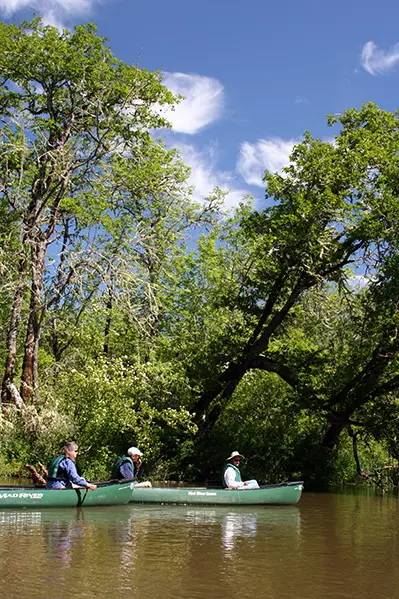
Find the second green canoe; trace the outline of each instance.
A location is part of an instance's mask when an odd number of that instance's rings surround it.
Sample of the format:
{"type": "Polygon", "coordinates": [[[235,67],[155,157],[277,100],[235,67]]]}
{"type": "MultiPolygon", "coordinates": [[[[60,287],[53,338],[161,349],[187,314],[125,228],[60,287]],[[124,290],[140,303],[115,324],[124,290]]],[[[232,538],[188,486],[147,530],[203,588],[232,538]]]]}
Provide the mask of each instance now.
{"type": "Polygon", "coordinates": [[[200,505],[288,505],[296,504],[299,500],[303,489],[303,481],[296,481],[272,485],[265,486],[255,490],[242,490],[174,487],[133,488],[131,502],[138,503],[200,505]]]}

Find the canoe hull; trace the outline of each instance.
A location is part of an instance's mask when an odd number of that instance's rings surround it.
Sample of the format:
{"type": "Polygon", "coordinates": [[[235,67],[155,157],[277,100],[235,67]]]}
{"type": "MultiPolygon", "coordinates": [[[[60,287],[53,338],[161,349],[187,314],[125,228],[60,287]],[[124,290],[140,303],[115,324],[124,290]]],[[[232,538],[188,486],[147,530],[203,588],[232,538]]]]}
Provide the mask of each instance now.
{"type": "Polygon", "coordinates": [[[119,483],[117,484],[110,484],[100,485],[93,491],[82,488],[78,489],[69,489],[57,490],[34,487],[0,486],[0,510],[4,508],[41,508],[50,507],[55,508],[93,506],[116,505],[126,504],[130,501],[133,487],[132,483],[119,483]]]}
{"type": "Polygon", "coordinates": [[[303,483],[300,481],[276,485],[271,485],[254,490],[237,490],[219,489],[170,487],[168,488],[156,487],[150,488],[133,488],[131,500],[129,500],[133,503],[174,504],[193,505],[290,505],[295,504],[299,501],[303,488],[303,483]]]}

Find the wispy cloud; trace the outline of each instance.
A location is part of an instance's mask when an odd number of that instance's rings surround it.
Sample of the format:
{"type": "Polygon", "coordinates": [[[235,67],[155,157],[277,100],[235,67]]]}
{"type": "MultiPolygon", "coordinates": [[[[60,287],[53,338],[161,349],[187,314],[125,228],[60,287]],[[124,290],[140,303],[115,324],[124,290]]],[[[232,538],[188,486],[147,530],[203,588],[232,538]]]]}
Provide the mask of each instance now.
{"type": "Polygon", "coordinates": [[[198,150],[194,145],[177,142],[174,138],[173,146],[178,147],[182,155],[183,160],[191,169],[191,173],[189,181],[194,188],[194,196],[196,200],[200,202],[212,192],[216,186],[229,192],[224,204],[229,209],[236,206],[242,201],[244,196],[248,195],[248,191],[240,187],[234,172],[221,170],[217,165],[217,149],[214,144],[210,144],[202,150],[198,150]]]}
{"type": "Polygon", "coordinates": [[[88,13],[93,9],[94,5],[99,3],[99,0],[0,0],[0,11],[4,16],[8,17],[23,9],[29,8],[42,17],[45,23],[51,24],[58,27],[62,26],[62,21],[72,15],[88,13]]]}
{"type": "Polygon", "coordinates": [[[372,275],[356,274],[352,270],[349,274],[347,281],[349,287],[355,290],[360,290],[369,285],[373,282],[374,278],[372,275]]]}
{"type": "Polygon", "coordinates": [[[297,141],[293,140],[284,140],[280,138],[259,139],[256,143],[242,142],[237,162],[237,169],[247,184],[264,187],[263,178],[266,169],[272,172],[280,172],[283,167],[288,165],[289,161],[289,156],[293,147],[297,141]]]}
{"type": "Polygon", "coordinates": [[[167,87],[176,95],[181,95],[185,98],[173,109],[161,107],[157,107],[172,125],[172,133],[166,133],[166,142],[180,150],[183,160],[191,169],[189,183],[194,187],[194,198],[201,203],[216,187],[228,192],[225,201],[225,205],[227,209],[237,206],[249,192],[239,182],[239,178],[234,170],[230,171],[221,169],[218,165],[218,152],[217,143],[210,143],[205,147],[199,148],[197,144],[186,143],[186,138],[178,134],[186,134],[193,135],[219,119],[223,113],[224,103],[224,87],[217,79],[197,74],[190,74],[174,72],[165,72],[163,76],[163,84],[167,87]]]}
{"type": "Polygon", "coordinates": [[[373,75],[381,74],[390,70],[399,62],[399,43],[397,43],[387,50],[380,50],[373,41],[368,41],[363,47],[361,55],[361,63],[363,68],[369,73],[373,75]]]}
{"type": "Polygon", "coordinates": [[[170,73],[166,72],[163,78],[163,83],[167,87],[175,94],[180,94],[186,98],[173,109],[164,109],[163,115],[170,121],[175,132],[190,134],[195,134],[206,126],[220,118],[223,109],[224,101],[224,90],[223,86],[217,79],[196,74],[189,74],[174,72],[170,73]]]}

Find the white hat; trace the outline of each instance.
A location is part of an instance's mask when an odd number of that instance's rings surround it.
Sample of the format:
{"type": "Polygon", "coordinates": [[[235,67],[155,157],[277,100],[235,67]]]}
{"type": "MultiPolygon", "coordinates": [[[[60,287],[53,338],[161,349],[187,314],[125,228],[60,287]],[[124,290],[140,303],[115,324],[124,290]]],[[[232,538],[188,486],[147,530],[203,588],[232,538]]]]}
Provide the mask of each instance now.
{"type": "Polygon", "coordinates": [[[130,447],[127,452],[128,455],[136,455],[141,456],[144,454],[136,447],[130,447]]]}
{"type": "Polygon", "coordinates": [[[245,457],[237,451],[233,451],[230,456],[225,460],[227,461],[232,460],[234,458],[239,457],[245,459],[245,457]]]}

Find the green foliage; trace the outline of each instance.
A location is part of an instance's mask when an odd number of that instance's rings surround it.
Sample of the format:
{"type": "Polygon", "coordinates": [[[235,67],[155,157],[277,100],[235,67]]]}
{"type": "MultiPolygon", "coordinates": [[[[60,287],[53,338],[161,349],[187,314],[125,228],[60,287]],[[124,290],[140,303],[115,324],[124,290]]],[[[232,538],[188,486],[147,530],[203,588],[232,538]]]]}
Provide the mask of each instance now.
{"type": "Polygon", "coordinates": [[[109,469],[114,458],[132,445],[138,445],[146,455],[146,464],[152,464],[159,456],[165,442],[176,448],[180,438],[190,437],[196,429],[192,422],[189,412],[181,406],[184,398],[184,374],[177,369],[173,371],[161,364],[144,363],[128,366],[120,359],[114,359],[111,364],[104,359],[89,360],[77,370],[73,368],[59,374],[57,382],[58,397],[61,411],[68,413],[76,424],[79,443],[86,448],[86,461],[96,460],[104,469],[104,464],[100,461],[98,451],[105,446],[109,449],[101,454],[107,461],[107,465],[109,469]]]}
{"type": "Polygon", "coordinates": [[[11,407],[8,412],[6,417],[3,416],[0,420],[1,441],[0,448],[0,462],[2,474],[27,476],[26,464],[36,464],[40,462],[46,465],[52,456],[65,444],[65,440],[73,439],[75,430],[71,418],[54,407],[32,405],[21,411],[11,407]]]}
{"type": "MultiPolygon", "coordinates": [[[[330,485],[335,486],[341,486],[347,484],[363,484],[367,479],[360,479],[353,456],[352,438],[345,433],[340,440],[339,449],[334,457],[331,461],[327,480],[330,485]]],[[[391,458],[384,445],[377,442],[371,438],[367,444],[363,443],[359,445],[359,458],[363,471],[370,474],[372,482],[376,482],[376,474],[384,469],[388,464],[392,464],[391,458]]]]}
{"type": "Polygon", "coordinates": [[[302,467],[306,460],[301,461],[305,451],[309,451],[309,442],[317,443],[315,436],[320,441],[320,417],[310,411],[301,409],[295,395],[288,386],[273,374],[254,371],[248,374],[241,383],[229,404],[223,411],[204,447],[205,456],[211,464],[213,478],[218,480],[221,466],[233,449],[237,449],[247,457],[244,465],[246,478],[257,478],[262,484],[281,482],[289,477],[302,478],[303,473],[302,467]]]}
{"type": "MultiPolygon", "coordinates": [[[[5,331],[22,288],[20,315],[23,326],[16,334],[18,348],[13,376],[17,377],[26,348],[21,346],[25,331],[33,330],[34,360],[38,360],[41,382],[36,391],[36,401],[21,412],[11,408],[0,418],[2,472],[20,473],[25,462],[46,461],[68,440],[75,438],[82,449],[78,464],[89,478],[107,477],[115,457],[134,444],[145,452],[145,467],[161,477],[219,479],[220,467],[233,448],[247,455],[245,474],[266,483],[302,476],[309,482],[354,481],[357,475],[352,443],[355,438],[361,467],[376,472],[386,461],[399,458],[398,398],[399,172],[398,113],[387,113],[371,103],[328,120],[340,127],[333,143],[319,141],[306,132],[283,173],[265,173],[267,208],[258,212],[247,202],[222,219],[223,193],[217,189],[201,203],[195,201],[188,181],[189,171],[176,151],[149,136],[150,130],[168,126],[155,107],[176,102],[159,75],[119,61],[92,24],[61,32],[36,20],[20,27],[0,23],[0,113],[2,117],[0,148],[0,185],[8,192],[0,195],[0,330],[5,331]],[[364,288],[352,287],[353,270],[367,278],[364,288]]],[[[0,333],[0,357],[15,356],[6,332],[0,333]]]]}
{"type": "MultiPolygon", "coordinates": [[[[398,384],[398,336],[397,273],[399,205],[397,201],[398,139],[397,130],[398,114],[385,112],[371,103],[329,121],[339,123],[341,128],[333,144],[315,139],[305,132],[304,140],[293,149],[290,164],[282,175],[265,173],[266,195],[275,202],[262,212],[243,211],[228,235],[230,254],[226,258],[223,245],[215,250],[222,265],[219,270],[232,276],[219,275],[225,290],[219,295],[223,307],[245,324],[236,344],[225,336],[224,360],[206,383],[201,399],[196,404],[212,427],[216,417],[223,418],[232,400],[255,367],[276,373],[292,387],[291,397],[296,410],[313,410],[317,425],[307,424],[319,453],[318,476],[324,471],[327,481],[332,472],[334,456],[331,452],[339,443],[339,435],[351,425],[359,431],[368,426],[364,419],[364,411],[375,409],[398,384]],[[350,264],[361,269],[370,282],[363,291],[352,291],[349,280],[350,264]]],[[[301,457],[312,454],[292,447],[286,452],[301,463],[301,457]]],[[[209,313],[219,309],[220,305],[213,296],[209,313]]],[[[257,437],[252,448],[258,448],[257,437]]]]}

